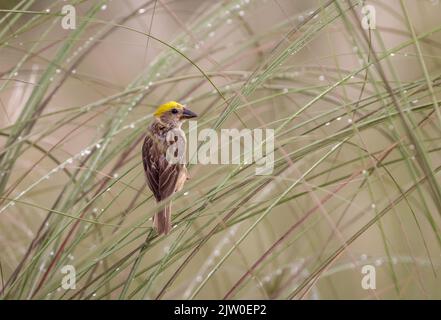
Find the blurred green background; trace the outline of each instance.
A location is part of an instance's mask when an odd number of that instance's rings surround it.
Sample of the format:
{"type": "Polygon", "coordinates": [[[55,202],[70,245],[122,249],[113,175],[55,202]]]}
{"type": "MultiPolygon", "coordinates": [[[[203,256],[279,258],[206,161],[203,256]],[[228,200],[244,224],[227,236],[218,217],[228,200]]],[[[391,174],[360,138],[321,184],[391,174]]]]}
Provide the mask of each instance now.
{"type": "Polygon", "coordinates": [[[440,147],[441,5],[438,0],[318,1],[260,0],[40,1],[0,1],[0,237],[1,297],[5,299],[351,299],[441,299],[440,265],[441,231],[440,147]],[[227,165],[190,165],[191,179],[173,201],[173,232],[160,238],[150,228],[156,205],[145,183],[140,154],[142,140],[156,106],[171,99],[185,103],[199,114],[198,129],[207,128],[271,128],[276,131],[274,172],[268,176],[255,176],[255,164],[227,165]],[[63,30],[61,8],[68,3],[76,8],[76,30],[63,30]],[[362,288],[362,266],[373,265],[376,271],[376,290],[362,288]],[[64,265],[76,267],[76,290],[61,288],[64,265]],[[375,10],[375,29],[363,29],[363,6],[375,10]]]}

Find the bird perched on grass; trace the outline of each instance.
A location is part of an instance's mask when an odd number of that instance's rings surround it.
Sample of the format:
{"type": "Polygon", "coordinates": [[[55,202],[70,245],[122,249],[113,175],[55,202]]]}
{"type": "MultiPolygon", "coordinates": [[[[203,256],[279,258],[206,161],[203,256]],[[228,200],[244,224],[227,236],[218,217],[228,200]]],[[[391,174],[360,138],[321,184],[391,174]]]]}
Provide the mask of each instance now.
{"type": "MultiPolygon", "coordinates": [[[[180,191],[188,177],[186,166],[182,161],[176,161],[179,156],[185,154],[186,144],[186,139],[185,134],[181,128],[183,122],[187,119],[196,117],[196,114],[184,106],[174,101],[171,101],[159,106],[154,113],[154,119],[148,129],[147,134],[142,147],[142,155],[143,163],[148,185],[155,197],[156,201],[162,205],[164,201],[174,193],[180,191]]],[[[165,206],[154,215],[153,224],[159,235],[164,234],[168,234],[171,229],[171,202],[165,202],[165,206]]]]}

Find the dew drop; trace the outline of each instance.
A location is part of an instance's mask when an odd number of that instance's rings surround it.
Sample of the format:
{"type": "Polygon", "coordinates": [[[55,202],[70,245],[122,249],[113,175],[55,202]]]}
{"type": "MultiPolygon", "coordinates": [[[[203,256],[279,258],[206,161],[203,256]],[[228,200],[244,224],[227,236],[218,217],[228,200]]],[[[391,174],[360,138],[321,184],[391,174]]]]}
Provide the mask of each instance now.
{"type": "Polygon", "coordinates": [[[297,265],[295,265],[291,267],[291,275],[294,275],[298,273],[298,269],[297,265]]]}

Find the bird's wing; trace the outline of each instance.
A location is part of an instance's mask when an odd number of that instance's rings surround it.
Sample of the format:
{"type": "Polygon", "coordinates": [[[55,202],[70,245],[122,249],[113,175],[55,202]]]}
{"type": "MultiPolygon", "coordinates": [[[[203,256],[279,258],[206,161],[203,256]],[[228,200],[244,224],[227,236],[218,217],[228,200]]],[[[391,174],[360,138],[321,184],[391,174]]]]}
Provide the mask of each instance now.
{"type": "MultiPolygon", "coordinates": [[[[165,199],[174,193],[176,189],[178,178],[182,175],[182,171],[183,165],[181,164],[168,164],[168,162],[163,171],[160,173],[159,182],[159,188],[162,200],[165,199]]],[[[167,162],[167,161],[164,157],[164,161],[167,162]]]]}
{"type": "MultiPolygon", "coordinates": [[[[165,148],[161,148],[157,141],[149,134],[145,139],[142,150],[143,163],[148,185],[152,191],[157,201],[160,201],[165,199],[174,193],[176,189],[178,179],[185,173],[185,168],[183,164],[172,164],[167,161],[165,154],[165,148]]],[[[168,142],[166,141],[166,146],[168,146],[168,142]]]]}
{"type": "Polygon", "coordinates": [[[159,167],[159,163],[160,151],[156,144],[157,143],[149,132],[146,137],[142,146],[142,157],[144,169],[146,176],[147,183],[149,187],[153,193],[157,201],[161,200],[159,188],[159,178],[160,174],[159,167]]]}

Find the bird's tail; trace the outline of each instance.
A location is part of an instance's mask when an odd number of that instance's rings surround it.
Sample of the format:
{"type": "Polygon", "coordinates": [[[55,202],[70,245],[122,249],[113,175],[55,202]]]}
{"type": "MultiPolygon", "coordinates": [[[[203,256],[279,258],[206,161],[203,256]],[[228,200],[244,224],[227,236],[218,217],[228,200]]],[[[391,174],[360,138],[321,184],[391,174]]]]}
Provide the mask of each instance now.
{"type": "Polygon", "coordinates": [[[167,235],[170,232],[171,228],[171,203],[168,203],[165,207],[155,214],[153,220],[153,225],[159,235],[163,234],[167,235]]]}

